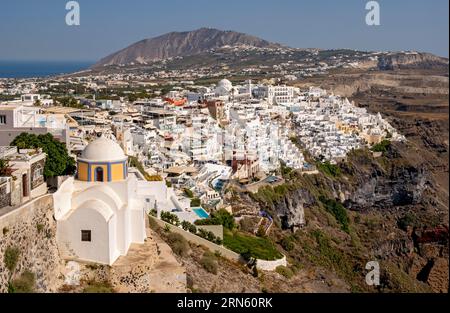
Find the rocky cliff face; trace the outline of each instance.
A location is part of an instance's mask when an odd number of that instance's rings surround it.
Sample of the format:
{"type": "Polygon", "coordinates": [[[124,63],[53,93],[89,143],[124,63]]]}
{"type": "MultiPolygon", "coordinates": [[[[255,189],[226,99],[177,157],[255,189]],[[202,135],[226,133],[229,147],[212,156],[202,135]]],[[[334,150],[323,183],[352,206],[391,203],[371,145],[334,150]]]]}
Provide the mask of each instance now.
{"type": "Polygon", "coordinates": [[[64,282],[60,276],[63,266],[63,262],[59,256],[58,249],[55,236],[56,232],[56,223],[53,218],[53,205],[52,196],[48,195],[10,213],[0,218],[0,255],[0,293],[7,292],[10,276],[14,279],[20,276],[24,271],[30,271],[35,274],[36,280],[36,292],[56,292],[64,282]],[[10,248],[15,248],[19,251],[17,266],[12,274],[6,269],[3,261],[5,252],[10,248]]]}
{"type": "Polygon", "coordinates": [[[387,209],[397,206],[413,205],[419,203],[426,187],[429,182],[425,171],[421,168],[417,168],[410,166],[394,166],[387,171],[375,166],[370,173],[365,174],[355,172],[355,178],[357,182],[355,190],[351,191],[347,190],[344,203],[345,206],[350,209],[362,211],[370,208],[387,209]]]}
{"type": "Polygon", "coordinates": [[[283,196],[281,200],[275,203],[274,208],[277,214],[281,221],[283,228],[288,228],[299,227],[303,226],[305,222],[304,209],[304,205],[310,205],[314,202],[314,198],[312,196],[307,190],[303,189],[297,189],[283,196]]]}
{"type": "MultiPolygon", "coordinates": [[[[448,210],[444,203],[435,201],[434,191],[436,187],[431,175],[424,165],[426,161],[416,156],[414,161],[410,156],[411,147],[407,143],[399,144],[395,143],[380,157],[374,157],[369,150],[356,150],[348,156],[347,160],[339,164],[342,173],[337,177],[330,177],[323,174],[298,176],[292,178],[284,193],[280,197],[269,196],[268,199],[277,199],[269,204],[272,214],[280,219],[282,231],[288,229],[294,229],[298,226],[304,226],[302,232],[307,235],[319,229],[331,238],[338,238],[336,249],[345,254],[355,267],[360,262],[376,259],[384,263],[381,291],[408,291],[422,292],[429,290],[440,292],[448,290],[448,270],[445,266],[448,262],[448,226],[445,215],[448,210]],[[350,230],[346,231],[333,221],[332,212],[318,209],[321,205],[320,194],[343,204],[349,220],[350,230]]],[[[310,250],[303,250],[304,258],[309,256],[310,250]]],[[[261,206],[267,206],[267,203],[258,198],[261,206]]],[[[359,285],[359,279],[352,281],[359,285]]],[[[273,237],[281,238],[279,233],[273,237]]],[[[367,287],[360,284],[361,289],[367,287]]]]}
{"type": "Polygon", "coordinates": [[[379,57],[378,62],[378,68],[381,70],[409,69],[429,69],[439,67],[448,67],[448,59],[440,57],[427,53],[420,53],[412,52],[410,53],[398,53],[383,55],[379,57]]]}
{"type": "Polygon", "coordinates": [[[218,48],[224,46],[247,45],[257,47],[279,47],[281,46],[250,35],[231,31],[223,31],[215,29],[206,28],[202,28],[194,31],[184,32],[173,32],[149,39],[143,40],[134,44],[99,61],[94,67],[98,67],[108,65],[113,65],[135,63],[140,63],[180,56],[194,55],[214,48],[218,48]]]}

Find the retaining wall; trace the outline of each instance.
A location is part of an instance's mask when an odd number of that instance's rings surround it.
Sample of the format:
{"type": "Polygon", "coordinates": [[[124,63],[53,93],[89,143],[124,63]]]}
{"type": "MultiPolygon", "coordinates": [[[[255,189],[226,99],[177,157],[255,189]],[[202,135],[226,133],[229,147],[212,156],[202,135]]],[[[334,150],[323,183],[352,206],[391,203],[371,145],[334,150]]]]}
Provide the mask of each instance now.
{"type": "Polygon", "coordinates": [[[13,274],[13,278],[18,277],[23,271],[28,270],[34,273],[36,277],[36,291],[41,292],[55,292],[62,282],[59,278],[61,266],[55,235],[56,231],[56,223],[53,218],[53,199],[52,195],[45,195],[34,200],[0,217],[0,293],[7,292],[7,288],[11,273],[5,266],[4,261],[4,255],[7,248],[17,248],[19,252],[18,262],[15,270],[13,274]]]}
{"type": "Polygon", "coordinates": [[[187,240],[196,244],[205,246],[207,248],[212,252],[219,251],[223,257],[235,261],[240,261],[241,259],[239,254],[224,247],[216,244],[182,229],[182,228],[178,227],[164,221],[158,219],[152,216],[150,216],[158,225],[164,228],[167,224],[170,228],[170,231],[181,235],[187,240]]]}
{"type": "MultiPolygon", "coordinates": [[[[170,228],[170,231],[177,233],[181,235],[187,240],[196,244],[205,246],[209,251],[214,252],[219,251],[223,257],[233,261],[243,262],[242,257],[237,253],[222,246],[218,245],[196,235],[184,230],[181,228],[173,225],[164,221],[158,219],[152,216],[150,216],[159,226],[164,228],[167,224],[170,228]]],[[[257,259],[256,267],[261,270],[274,271],[279,265],[287,266],[286,256],[283,256],[283,258],[276,260],[271,261],[265,260],[257,259]]]]}

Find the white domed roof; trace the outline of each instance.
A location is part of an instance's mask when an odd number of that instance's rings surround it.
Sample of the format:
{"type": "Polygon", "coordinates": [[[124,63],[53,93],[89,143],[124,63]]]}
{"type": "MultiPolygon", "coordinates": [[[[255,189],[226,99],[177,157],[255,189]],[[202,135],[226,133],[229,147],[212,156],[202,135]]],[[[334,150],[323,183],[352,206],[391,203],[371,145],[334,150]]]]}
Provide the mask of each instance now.
{"type": "Polygon", "coordinates": [[[101,137],[88,144],[87,146],[83,151],[80,159],[88,161],[94,161],[105,162],[118,161],[123,160],[127,158],[122,149],[117,143],[105,137],[101,137]]]}
{"type": "Polygon", "coordinates": [[[218,87],[222,87],[228,91],[230,91],[232,88],[233,87],[231,82],[227,79],[222,79],[220,82],[219,80],[218,87]]]}

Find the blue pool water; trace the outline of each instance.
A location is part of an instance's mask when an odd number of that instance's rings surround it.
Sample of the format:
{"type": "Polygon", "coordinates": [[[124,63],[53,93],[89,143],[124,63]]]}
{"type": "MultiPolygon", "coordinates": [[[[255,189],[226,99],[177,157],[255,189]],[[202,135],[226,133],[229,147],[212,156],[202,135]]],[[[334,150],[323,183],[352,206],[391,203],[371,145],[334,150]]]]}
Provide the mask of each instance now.
{"type": "Polygon", "coordinates": [[[225,182],[225,181],[219,179],[219,181],[218,179],[215,185],[214,188],[216,191],[221,191],[225,182]]]}
{"type": "Polygon", "coordinates": [[[192,209],[200,218],[204,219],[209,217],[209,214],[202,208],[194,208],[192,209]]]}

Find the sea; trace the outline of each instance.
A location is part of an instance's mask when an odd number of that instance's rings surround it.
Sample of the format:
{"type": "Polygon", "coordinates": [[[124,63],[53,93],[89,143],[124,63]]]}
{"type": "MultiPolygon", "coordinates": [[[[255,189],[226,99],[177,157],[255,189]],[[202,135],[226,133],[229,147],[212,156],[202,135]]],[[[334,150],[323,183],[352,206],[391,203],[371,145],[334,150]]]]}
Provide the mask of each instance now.
{"type": "Polygon", "coordinates": [[[33,78],[35,77],[39,78],[53,76],[63,74],[68,74],[87,69],[96,62],[84,61],[0,61],[0,78],[33,78]]]}

